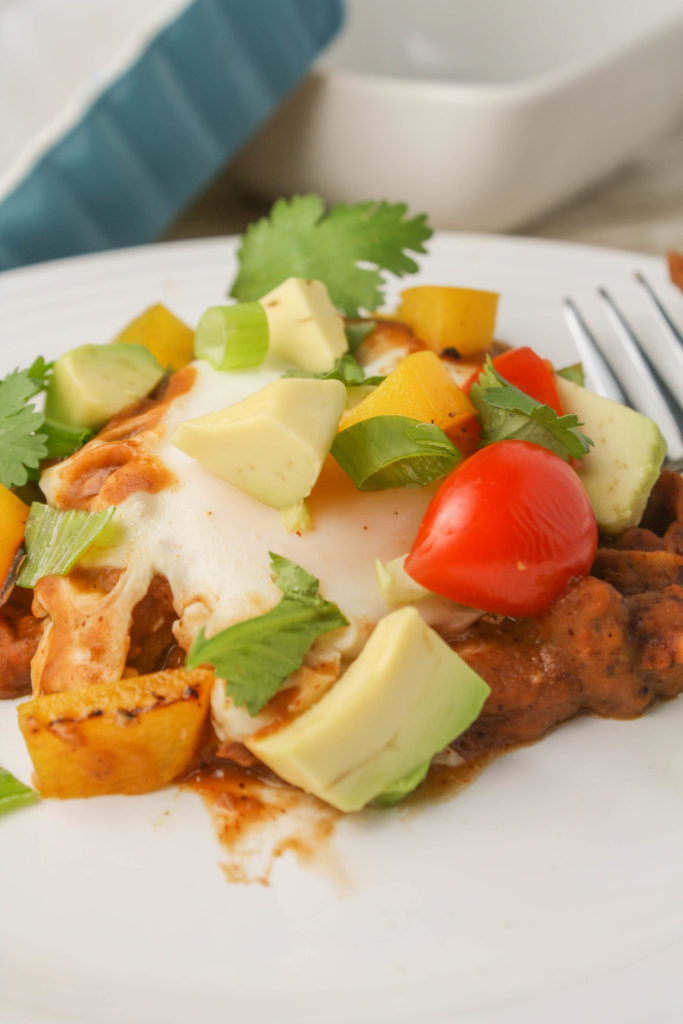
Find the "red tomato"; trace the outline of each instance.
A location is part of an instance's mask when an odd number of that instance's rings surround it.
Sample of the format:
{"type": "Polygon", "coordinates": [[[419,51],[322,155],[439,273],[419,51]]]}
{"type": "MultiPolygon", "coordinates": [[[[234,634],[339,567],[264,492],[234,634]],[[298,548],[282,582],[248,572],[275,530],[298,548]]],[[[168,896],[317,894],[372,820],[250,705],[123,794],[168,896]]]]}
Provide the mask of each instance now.
{"type": "Polygon", "coordinates": [[[405,565],[407,572],[419,583],[434,592],[474,608],[514,616],[533,616],[540,613],[562,592],[571,580],[590,571],[597,547],[597,529],[595,517],[584,488],[575,472],[559,456],[537,445],[521,440],[495,442],[469,457],[445,479],[429,505],[405,565]]]}
{"type": "MultiPolygon", "coordinates": [[[[508,382],[536,400],[551,407],[560,415],[564,414],[555,383],[552,363],[538,356],[529,346],[511,349],[494,358],[492,362],[494,367],[508,382]]],[[[466,383],[463,389],[468,394],[472,384],[478,379],[482,370],[477,370],[466,383]]]]}

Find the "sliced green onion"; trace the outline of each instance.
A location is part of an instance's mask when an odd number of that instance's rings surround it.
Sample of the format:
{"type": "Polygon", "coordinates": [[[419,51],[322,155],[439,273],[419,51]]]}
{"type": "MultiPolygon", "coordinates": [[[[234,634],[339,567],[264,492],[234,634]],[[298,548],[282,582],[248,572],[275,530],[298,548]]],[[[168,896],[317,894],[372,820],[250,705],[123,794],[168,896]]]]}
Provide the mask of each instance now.
{"type": "Polygon", "coordinates": [[[405,569],[406,554],[386,562],[376,559],[375,563],[376,577],[379,591],[383,600],[390,606],[399,606],[412,603],[434,595],[410,576],[405,569]]]}
{"type": "Polygon", "coordinates": [[[0,767],[0,815],[6,813],[35,802],[40,799],[39,794],[34,790],[18,781],[11,773],[0,767]]]}
{"type": "Polygon", "coordinates": [[[25,543],[27,555],[17,580],[18,585],[29,589],[34,587],[39,579],[47,575],[63,575],[67,573],[101,533],[113,516],[115,508],[111,507],[95,512],[80,510],[62,511],[38,502],[33,502],[26,524],[25,543]]]}
{"type": "Polygon", "coordinates": [[[444,476],[457,465],[461,457],[458,450],[439,427],[407,417],[386,415],[367,418],[339,432],[331,448],[332,455],[361,491],[370,491],[398,487],[421,487],[444,476]]]}
{"type": "Polygon", "coordinates": [[[82,427],[76,427],[47,418],[40,428],[41,432],[46,435],[47,458],[52,459],[67,457],[82,447],[93,435],[93,431],[82,427]]]}
{"type": "Polygon", "coordinates": [[[281,518],[286,531],[292,533],[304,533],[312,530],[312,520],[309,506],[306,500],[303,499],[286,508],[281,510],[281,518]]]}
{"type": "Polygon", "coordinates": [[[208,362],[216,369],[226,371],[250,368],[259,365],[267,354],[269,342],[268,322],[265,311],[258,302],[253,301],[227,306],[216,306],[208,308],[200,318],[195,334],[194,349],[196,357],[208,362]]]}

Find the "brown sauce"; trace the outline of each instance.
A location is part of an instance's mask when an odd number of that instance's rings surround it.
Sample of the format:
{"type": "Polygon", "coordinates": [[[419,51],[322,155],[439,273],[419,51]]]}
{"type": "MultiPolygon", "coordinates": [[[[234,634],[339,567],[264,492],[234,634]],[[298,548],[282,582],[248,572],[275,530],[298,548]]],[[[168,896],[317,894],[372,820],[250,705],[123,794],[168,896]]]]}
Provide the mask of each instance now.
{"type": "Polygon", "coordinates": [[[243,767],[227,760],[214,759],[191,774],[182,784],[198,793],[207,808],[222,851],[221,869],[230,883],[269,885],[274,865],[286,853],[294,854],[301,864],[322,870],[340,880],[344,871],[336,864],[330,842],[341,813],[310,796],[282,782],[262,767],[243,767]]]}
{"type": "MultiPolygon", "coordinates": [[[[208,812],[223,855],[221,866],[227,880],[232,883],[269,885],[276,862],[286,853],[293,854],[302,866],[322,871],[338,886],[348,887],[349,881],[332,843],[337,824],[345,815],[314,797],[286,784],[261,765],[243,766],[206,752],[201,765],[181,783],[200,795],[208,812]]],[[[510,751],[506,749],[488,753],[457,765],[433,765],[426,778],[414,792],[392,808],[369,807],[355,814],[370,819],[383,815],[405,815],[419,812],[425,805],[452,799],[478,778],[482,771],[500,755],[510,751]]]]}
{"type": "Polygon", "coordinates": [[[122,441],[103,441],[98,438],[89,443],[71,458],[68,467],[60,471],[59,483],[55,495],[55,503],[59,508],[95,510],[119,504],[132,494],[138,492],[157,493],[175,484],[175,478],[160,459],[148,454],[143,442],[135,438],[122,441]]]}
{"type": "MultiPolygon", "coordinates": [[[[369,808],[357,814],[376,820],[379,815],[417,814],[425,804],[451,799],[472,783],[493,760],[518,746],[538,739],[560,722],[587,711],[621,718],[639,715],[656,700],[670,698],[683,689],[683,661],[680,644],[683,627],[683,486],[678,476],[664,473],[655,489],[641,526],[602,546],[592,575],[573,586],[545,615],[522,623],[487,616],[452,644],[492,685],[492,693],[481,717],[457,743],[467,759],[462,765],[435,765],[418,789],[393,809],[369,808]]],[[[304,865],[329,869],[335,858],[331,841],[341,813],[279,780],[260,765],[236,763],[209,752],[182,784],[198,793],[208,809],[223,852],[223,871],[230,882],[268,884],[278,859],[290,852],[304,865]]],[[[196,371],[190,367],[170,378],[152,400],[146,400],[120,414],[72,461],[74,469],[58,502],[70,507],[96,507],[118,503],[135,490],[156,490],[169,485],[168,472],[147,453],[142,435],[157,429],[166,403],[190,388],[196,371]]],[[[170,630],[176,616],[167,582],[159,577],[135,607],[130,667],[146,672],[183,658],[170,630]]],[[[109,590],[117,579],[84,574],[74,576],[81,590],[109,590]]],[[[8,629],[4,642],[0,631],[0,650],[19,650],[18,625],[11,633],[8,609],[3,610],[8,629]]],[[[377,345],[396,328],[383,324],[373,338],[377,345]]],[[[329,471],[328,487],[340,486],[329,471]]],[[[344,869],[337,863],[334,874],[342,878],[344,869]]]]}
{"type": "Polygon", "coordinates": [[[57,507],[71,509],[76,508],[93,510],[119,504],[132,494],[140,492],[157,493],[176,484],[175,478],[162,461],[149,453],[145,436],[157,430],[170,402],[190,390],[196,378],[196,369],[188,365],[163,381],[151,398],[146,398],[118,413],[100,432],[94,439],[73,455],[59,471],[58,484],[54,498],[57,507]]]}

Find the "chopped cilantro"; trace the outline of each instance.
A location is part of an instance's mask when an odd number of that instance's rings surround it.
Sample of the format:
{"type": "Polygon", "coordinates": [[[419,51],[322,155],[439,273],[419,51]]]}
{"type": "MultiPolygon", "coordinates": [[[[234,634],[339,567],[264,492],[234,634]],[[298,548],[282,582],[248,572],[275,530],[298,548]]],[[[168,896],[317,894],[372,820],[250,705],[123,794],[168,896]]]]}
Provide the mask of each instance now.
{"type": "Polygon", "coordinates": [[[46,362],[43,356],[38,356],[31,365],[26,372],[31,380],[35,382],[38,391],[45,390],[49,382],[52,373],[54,362],[46,362]]]}
{"type": "Polygon", "coordinates": [[[360,346],[376,327],[376,320],[356,320],[358,321],[347,322],[345,326],[345,333],[348,345],[348,349],[351,354],[354,354],[360,346]]]}
{"type": "Polygon", "coordinates": [[[0,483],[7,487],[19,487],[25,485],[29,479],[38,479],[41,461],[46,458],[60,458],[71,454],[79,448],[92,436],[91,432],[45,419],[44,414],[33,406],[32,399],[48,387],[53,365],[40,356],[25,370],[15,369],[0,381],[0,483]]]}
{"type": "Polygon", "coordinates": [[[283,594],[279,603],[266,613],[229,627],[207,640],[202,629],[195,639],[186,660],[187,667],[192,668],[205,663],[212,665],[218,677],[225,680],[227,694],[236,705],[244,705],[250,715],[255,716],[279,689],[289,675],[301,667],[305,655],[316,637],[349,624],[335,604],[320,597],[318,580],[297,564],[270,552],[272,577],[283,594]]]}
{"type": "Polygon", "coordinates": [[[362,386],[375,386],[382,382],[385,378],[381,376],[366,377],[363,368],[352,355],[346,354],[336,359],[333,368],[327,371],[318,373],[302,370],[291,370],[284,373],[284,377],[296,377],[313,378],[327,380],[331,379],[340,381],[347,387],[362,386]]]}
{"type": "Polygon", "coordinates": [[[424,244],[432,235],[424,214],[406,219],[406,204],[370,201],[353,204],[340,203],[326,213],[322,199],[314,194],[276,200],[268,217],[261,219],[247,229],[238,253],[239,271],[229,294],[241,301],[257,300],[290,276],[318,280],[326,285],[333,304],[349,316],[357,317],[361,309],[374,310],[384,302],[382,270],[400,276],[417,271],[417,264],[404,250],[425,253],[424,244]],[[360,266],[361,262],[375,267],[360,266]]]}
{"type": "Polygon", "coordinates": [[[585,386],[585,376],[582,363],[578,362],[557,370],[556,372],[558,376],[571,382],[579,384],[581,386],[585,386]]]}
{"type": "Polygon", "coordinates": [[[41,461],[47,454],[46,435],[39,432],[44,422],[43,414],[35,409],[30,400],[41,391],[44,385],[39,377],[30,376],[36,364],[25,370],[15,369],[0,381],[0,481],[5,487],[22,486],[27,482],[30,470],[37,469],[41,461]]]}
{"type": "Polygon", "coordinates": [[[550,407],[537,401],[509,383],[493,367],[491,360],[487,357],[487,363],[477,382],[472,385],[470,397],[477,410],[482,427],[481,442],[487,444],[501,440],[519,439],[535,443],[552,451],[567,461],[571,457],[582,458],[594,443],[577,429],[581,424],[577,416],[573,414],[560,416],[550,407]]]}
{"type": "Polygon", "coordinates": [[[40,429],[46,436],[47,458],[54,459],[66,457],[78,450],[93,437],[93,431],[87,428],[75,427],[49,419],[45,419],[40,429]]]}

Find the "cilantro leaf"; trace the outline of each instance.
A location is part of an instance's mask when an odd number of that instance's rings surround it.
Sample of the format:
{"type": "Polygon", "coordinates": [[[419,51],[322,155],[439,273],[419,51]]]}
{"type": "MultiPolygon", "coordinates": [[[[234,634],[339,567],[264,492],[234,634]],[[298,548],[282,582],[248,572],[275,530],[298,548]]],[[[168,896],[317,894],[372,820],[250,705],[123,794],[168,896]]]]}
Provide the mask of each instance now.
{"type": "Polygon", "coordinates": [[[36,363],[31,368],[23,370],[15,369],[0,381],[0,409],[4,415],[11,415],[22,409],[28,400],[38,394],[44,387],[40,377],[32,377],[31,372],[36,363]]]}
{"type": "Polygon", "coordinates": [[[70,454],[79,448],[92,436],[92,432],[45,419],[44,414],[34,408],[31,400],[48,387],[54,364],[40,356],[25,370],[15,369],[0,381],[0,481],[5,487],[22,486],[30,479],[38,479],[41,461],[46,458],[60,458],[70,454]]]}
{"type": "Polygon", "coordinates": [[[560,377],[574,383],[584,386],[585,384],[585,375],[582,363],[578,362],[557,370],[556,369],[556,374],[560,377]]]}
{"type": "Polygon", "coordinates": [[[218,677],[226,681],[226,693],[236,705],[244,705],[250,715],[255,716],[279,689],[289,675],[301,667],[305,654],[318,636],[349,624],[336,605],[323,599],[318,592],[318,580],[295,563],[270,552],[272,575],[283,596],[278,604],[266,613],[229,627],[207,640],[202,629],[195,639],[186,659],[187,667],[192,668],[205,663],[212,665],[218,677]]]}
{"type": "Polygon", "coordinates": [[[83,447],[93,436],[93,431],[87,428],[75,427],[53,420],[46,418],[41,426],[41,430],[45,435],[46,452],[47,458],[53,459],[66,457],[83,447]]]}
{"type": "Polygon", "coordinates": [[[348,345],[349,353],[354,354],[363,342],[374,330],[376,326],[376,321],[371,319],[351,322],[347,322],[345,326],[345,333],[348,345]]]}
{"type": "Polygon", "coordinates": [[[375,386],[384,380],[384,376],[376,376],[366,377],[364,369],[353,356],[347,353],[341,357],[337,358],[332,369],[319,373],[302,370],[291,370],[284,373],[284,377],[311,378],[327,380],[331,379],[340,381],[347,387],[362,386],[375,386]]]}
{"type": "Polygon", "coordinates": [[[35,470],[46,455],[45,435],[38,432],[44,421],[43,414],[34,409],[29,401],[44,388],[40,380],[31,376],[32,368],[20,372],[17,368],[0,381],[0,481],[5,487],[22,486],[27,482],[30,470],[35,470]]]}
{"type": "Polygon", "coordinates": [[[29,378],[36,383],[38,391],[45,390],[49,382],[53,370],[54,362],[47,362],[42,356],[38,356],[26,371],[29,378]]]}
{"type": "Polygon", "coordinates": [[[269,214],[248,228],[238,253],[239,271],[229,294],[241,301],[257,300],[291,276],[321,280],[327,287],[333,304],[349,316],[357,317],[361,309],[372,310],[383,304],[383,270],[399,276],[417,271],[417,264],[403,250],[425,253],[424,244],[432,234],[424,214],[406,219],[406,204],[370,201],[353,204],[340,203],[326,213],[322,199],[314,194],[276,200],[269,214]],[[376,269],[358,265],[362,262],[373,264],[376,269]]]}
{"type": "Polygon", "coordinates": [[[588,452],[594,442],[577,429],[581,424],[575,414],[559,416],[551,407],[537,401],[509,383],[495,369],[487,356],[487,363],[477,382],[472,385],[470,397],[477,410],[482,428],[482,443],[487,444],[506,439],[525,440],[549,449],[566,461],[571,457],[580,458],[588,452]]]}

